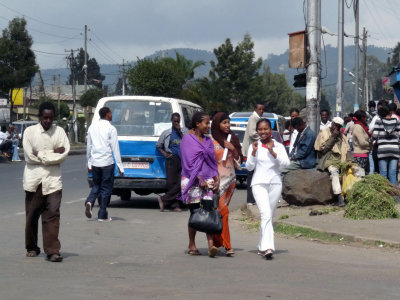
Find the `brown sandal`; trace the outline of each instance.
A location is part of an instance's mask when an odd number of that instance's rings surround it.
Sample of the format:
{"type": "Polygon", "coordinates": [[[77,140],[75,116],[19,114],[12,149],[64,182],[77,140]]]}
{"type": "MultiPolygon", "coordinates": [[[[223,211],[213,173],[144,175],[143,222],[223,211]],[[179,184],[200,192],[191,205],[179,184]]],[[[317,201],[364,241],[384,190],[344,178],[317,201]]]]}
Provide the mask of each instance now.
{"type": "Polygon", "coordinates": [[[193,256],[197,256],[201,255],[201,254],[198,249],[191,249],[193,250],[188,250],[187,254],[188,252],[188,254],[193,256]]]}
{"type": "Polygon", "coordinates": [[[37,257],[38,255],[38,253],[34,250],[30,250],[32,251],[28,251],[26,254],[27,257],[37,257]]]}

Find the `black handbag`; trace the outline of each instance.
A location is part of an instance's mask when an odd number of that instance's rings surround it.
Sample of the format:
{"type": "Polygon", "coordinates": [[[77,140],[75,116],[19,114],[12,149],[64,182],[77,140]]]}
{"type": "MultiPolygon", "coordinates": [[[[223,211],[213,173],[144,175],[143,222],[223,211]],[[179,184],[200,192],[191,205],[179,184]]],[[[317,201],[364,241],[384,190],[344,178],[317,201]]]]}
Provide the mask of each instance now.
{"type": "MultiPolygon", "coordinates": [[[[221,234],[223,227],[222,220],[221,216],[218,211],[214,210],[208,210],[203,207],[200,207],[193,212],[189,219],[189,226],[194,229],[198,231],[207,233],[212,234],[221,234]]],[[[210,199],[205,201],[211,201],[210,199]]]]}

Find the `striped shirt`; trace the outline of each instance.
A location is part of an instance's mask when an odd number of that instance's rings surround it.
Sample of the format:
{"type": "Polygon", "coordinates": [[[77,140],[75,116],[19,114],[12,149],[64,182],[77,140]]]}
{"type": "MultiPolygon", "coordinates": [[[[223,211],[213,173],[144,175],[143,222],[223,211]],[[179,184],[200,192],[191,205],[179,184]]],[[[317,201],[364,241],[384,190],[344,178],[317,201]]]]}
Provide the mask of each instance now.
{"type": "Polygon", "coordinates": [[[388,158],[400,158],[399,138],[400,134],[400,123],[397,119],[393,118],[387,119],[377,118],[374,127],[372,134],[373,139],[377,140],[378,150],[377,155],[379,159],[388,158]]]}

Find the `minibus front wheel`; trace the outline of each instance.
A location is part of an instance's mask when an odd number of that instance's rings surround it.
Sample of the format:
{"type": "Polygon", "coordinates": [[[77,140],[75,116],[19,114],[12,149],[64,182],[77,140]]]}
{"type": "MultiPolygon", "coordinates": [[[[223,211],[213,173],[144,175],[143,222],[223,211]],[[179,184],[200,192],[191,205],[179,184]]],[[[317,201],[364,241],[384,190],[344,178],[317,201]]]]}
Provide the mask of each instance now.
{"type": "Polygon", "coordinates": [[[127,189],[123,189],[120,193],[120,197],[122,201],[127,201],[131,200],[131,190],[127,189]]]}

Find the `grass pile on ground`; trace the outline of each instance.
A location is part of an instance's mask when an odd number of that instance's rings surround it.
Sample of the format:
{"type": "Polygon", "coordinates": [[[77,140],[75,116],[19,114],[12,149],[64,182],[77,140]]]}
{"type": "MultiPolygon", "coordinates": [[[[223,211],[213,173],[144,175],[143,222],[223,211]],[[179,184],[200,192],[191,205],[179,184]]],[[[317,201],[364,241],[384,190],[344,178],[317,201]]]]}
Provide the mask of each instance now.
{"type": "Polygon", "coordinates": [[[347,204],[344,216],[348,218],[357,219],[373,219],[396,218],[400,216],[395,206],[395,200],[393,196],[400,195],[400,191],[385,178],[377,174],[371,174],[354,184],[353,188],[348,192],[346,198],[347,204]]]}

